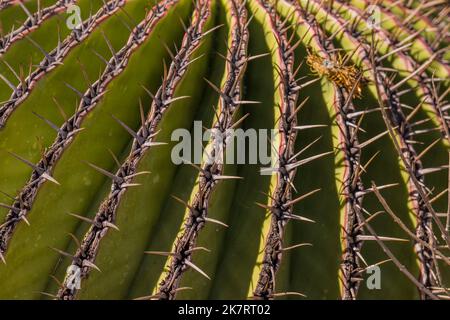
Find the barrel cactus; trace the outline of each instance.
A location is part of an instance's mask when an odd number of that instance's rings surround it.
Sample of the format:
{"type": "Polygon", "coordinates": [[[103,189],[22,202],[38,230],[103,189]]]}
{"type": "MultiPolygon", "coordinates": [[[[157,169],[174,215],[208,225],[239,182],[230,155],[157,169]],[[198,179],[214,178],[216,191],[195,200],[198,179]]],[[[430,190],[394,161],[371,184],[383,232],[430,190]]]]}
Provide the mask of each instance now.
{"type": "Polygon", "coordinates": [[[448,4],[444,1],[344,0],[161,0],[153,2],[134,0],[0,0],[0,299],[16,299],[446,299],[450,299],[450,177],[449,173],[450,137],[448,4]]]}

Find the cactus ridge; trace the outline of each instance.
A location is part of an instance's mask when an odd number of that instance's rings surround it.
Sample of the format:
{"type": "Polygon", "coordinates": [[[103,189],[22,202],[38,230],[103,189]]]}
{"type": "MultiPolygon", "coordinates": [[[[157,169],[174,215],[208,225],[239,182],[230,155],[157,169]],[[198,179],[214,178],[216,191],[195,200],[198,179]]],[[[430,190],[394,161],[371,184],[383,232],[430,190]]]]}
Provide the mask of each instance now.
{"type": "Polygon", "coordinates": [[[281,100],[279,105],[280,117],[278,127],[280,133],[279,142],[271,141],[272,147],[277,150],[277,157],[276,184],[270,196],[271,204],[267,209],[271,214],[271,222],[269,231],[265,239],[263,260],[256,285],[253,294],[255,299],[261,299],[272,298],[275,293],[275,275],[279,268],[282,256],[284,228],[290,219],[294,219],[292,199],[292,183],[294,179],[297,166],[291,162],[294,157],[294,148],[296,136],[296,127],[295,106],[300,88],[297,84],[294,75],[294,51],[297,44],[291,45],[286,33],[285,25],[273,6],[268,1],[258,0],[259,7],[266,12],[270,23],[270,27],[277,43],[275,68],[279,76],[278,88],[281,100]]]}
{"type": "MultiPolygon", "coordinates": [[[[405,53],[401,52],[397,52],[398,48],[396,47],[395,42],[392,42],[387,35],[377,30],[376,34],[380,36],[382,40],[381,41],[386,43],[390,50],[390,52],[398,53],[399,58],[405,69],[401,70],[410,74],[407,76],[413,78],[417,83],[413,88],[406,91],[400,92],[403,94],[409,93],[411,90],[416,89],[417,95],[422,99],[424,104],[428,104],[432,106],[434,112],[439,120],[442,134],[448,139],[448,120],[449,118],[444,109],[443,111],[442,105],[437,97],[438,95],[434,83],[433,78],[429,78],[424,72],[417,72],[417,70],[425,68],[434,60],[437,55],[436,53],[428,60],[424,64],[420,66],[409,56],[405,53]]],[[[344,22],[343,18],[333,11],[329,11],[329,17],[342,26],[341,32],[345,33],[344,22]]],[[[356,28],[346,30],[350,33],[358,40],[354,41],[365,41],[362,35],[357,31],[356,28]]],[[[363,12],[359,12],[357,18],[359,21],[363,20],[363,12]]],[[[343,2],[340,7],[344,7],[343,2]]],[[[350,8],[346,7],[350,10],[355,10],[350,8]]],[[[386,55],[382,57],[385,59],[386,55]]]]}
{"type": "MultiPolygon", "coordinates": [[[[388,8],[399,14],[405,25],[410,25],[417,30],[417,22],[422,22],[426,26],[425,28],[429,30],[433,30],[432,34],[434,38],[431,43],[431,46],[436,49],[439,47],[439,42],[443,40],[448,42],[449,38],[446,25],[446,19],[448,23],[448,10],[449,10],[444,1],[440,4],[434,3],[434,6],[430,8],[428,12],[424,12],[422,4],[416,7],[406,4],[408,3],[395,2],[392,0],[388,0],[385,2],[390,4],[388,8]],[[445,13],[430,20],[430,16],[435,11],[445,13]]],[[[384,5],[381,1],[379,4],[382,6],[384,5]]]]}
{"type": "MultiPolygon", "coordinates": [[[[361,149],[358,134],[359,129],[358,118],[350,116],[355,112],[355,108],[350,97],[354,95],[352,92],[333,84],[334,101],[333,106],[336,113],[336,122],[340,133],[337,147],[343,154],[345,161],[344,166],[346,169],[342,178],[342,188],[341,192],[346,195],[344,198],[346,202],[345,206],[344,219],[345,223],[343,227],[342,236],[345,241],[343,244],[343,253],[341,269],[342,299],[354,299],[358,293],[359,281],[355,281],[361,269],[358,254],[361,250],[363,242],[357,237],[362,233],[361,222],[356,212],[363,207],[364,186],[361,180],[361,149]]],[[[304,11],[298,3],[294,1],[287,1],[293,7],[299,18],[302,22],[306,23],[308,30],[312,33],[311,37],[318,52],[322,58],[333,63],[336,59],[334,52],[336,52],[335,48],[331,41],[326,38],[314,16],[304,11]]],[[[351,90],[356,90],[356,82],[351,90]]]]}
{"type": "MultiPolygon", "coordinates": [[[[359,113],[355,112],[354,106],[348,98],[348,93],[344,91],[340,88],[336,87],[336,102],[335,107],[338,111],[337,121],[341,140],[341,144],[347,164],[345,164],[346,169],[342,184],[346,202],[344,216],[344,225],[342,231],[342,237],[344,240],[342,247],[343,252],[341,270],[342,274],[340,278],[341,288],[341,294],[343,299],[356,299],[360,282],[358,279],[362,269],[360,261],[362,257],[360,252],[364,241],[361,238],[363,221],[360,218],[360,213],[363,208],[363,196],[371,190],[369,189],[365,190],[361,180],[362,169],[360,160],[362,149],[369,144],[375,141],[384,135],[384,132],[364,142],[360,143],[358,139],[359,123],[366,112],[359,113]]],[[[332,19],[338,25],[338,29],[349,39],[356,43],[358,42],[345,27],[344,23],[334,15],[327,11],[327,18],[332,19]]],[[[322,51],[326,53],[333,50],[332,40],[336,33],[335,33],[325,40],[323,36],[319,37],[327,48],[322,51]]],[[[360,46],[356,45],[353,53],[349,55],[358,55],[364,57],[368,55],[369,51],[362,45],[360,46]]]]}
{"type": "MultiPolygon", "coordinates": [[[[424,185],[423,180],[423,173],[427,171],[421,170],[421,163],[413,146],[414,142],[410,138],[420,133],[421,132],[414,132],[408,122],[408,118],[403,113],[402,107],[404,107],[399,100],[400,98],[397,93],[397,90],[401,84],[405,83],[407,79],[411,77],[415,78],[422,90],[418,95],[422,99],[430,103],[435,100],[435,95],[432,94],[433,90],[429,85],[431,81],[421,72],[416,71],[423,71],[423,70],[429,62],[424,63],[423,65],[419,66],[407,55],[398,54],[404,62],[405,60],[405,65],[409,65],[411,66],[406,68],[409,75],[398,83],[394,84],[386,74],[382,71],[380,71],[381,66],[376,65],[371,67],[376,67],[377,73],[380,77],[375,79],[380,83],[385,85],[381,87],[385,92],[380,96],[386,99],[392,106],[389,110],[391,111],[393,120],[392,127],[396,129],[399,133],[399,137],[402,143],[401,149],[407,148],[411,154],[407,157],[404,158],[410,162],[410,163],[407,167],[413,168],[412,163],[415,162],[415,167],[418,169],[414,175],[418,181],[422,181],[421,185],[424,185]],[[389,82],[390,86],[386,86],[389,82]]],[[[362,43],[369,47],[368,41],[358,34],[357,38],[362,43]]],[[[387,45],[393,50],[397,48],[392,44],[387,45]]],[[[375,63],[380,65],[381,59],[377,59],[375,63]]],[[[384,35],[382,40],[388,40],[384,35]]],[[[417,194],[413,190],[412,194],[417,194]]]]}
{"type": "MultiPolygon", "coordinates": [[[[432,220],[434,216],[438,220],[436,214],[430,211],[429,200],[425,193],[427,189],[424,182],[423,168],[413,145],[407,140],[411,133],[411,128],[407,121],[406,117],[401,109],[399,99],[395,92],[390,90],[392,84],[388,79],[376,79],[377,88],[380,88],[381,80],[385,81],[384,86],[386,89],[386,96],[381,95],[382,98],[389,107],[390,115],[384,110],[382,111],[385,116],[386,121],[391,121],[388,125],[395,131],[395,135],[394,139],[398,138],[399,151],[404,165],[410,173],[410,178],[413,182],[408,182],[409,193],[410,197],[417,221],[416,230],[416,236],[424,242],[433,245],[432,220]]],[[[428,246],[423,246],[422,243],[415,243],[415,250],[418,256],[420,265],[420,280],[424,287],[428,289],[436,286],[439,280],[433,272],[433,269],[437,267],[437,263],[433,253],[428,246]]],[[[376,70],[377,66],[376,64],[372,66],[376,70]]],[[[382,73],[377,74],[381,77],[382,73]]],[[[440,229],[443,230],[442,224],[440,229]]],[[[425,291],[421,294],[425,295],[425,291]]]]}
{"type": "MultiPolygon", "coordinates": [[[[391,127],[395,129],[398,133],[398,137],[401,141],[401,149],[402,154],[406,148],[409,157],[402,157],[407,168],[416,168],[416,171],[410,172],[415,178],[419,185],[423,185],[423,176],[420,172],[421,161],[416,162],[417,154],[412,144],[407,139],[408,134],[405,134],[405,130],[411,130],[410,125],[406,122],[406,118],[400,107],[388,109],[393,113],[390,117],[395,119],[394,123],[390,123],[391,127]]],[[[427,200],[421,197],[426,193],[422,190],[421,196],[417,188],[417,184],[408,183],[409,193],[412,196],[410,200],[415,211],[415,215],[417,218],[417,226],[416,235],[423,241],[429,243],[430,239],[425,234],[431,232],[430,217],[429,208],[426,204],[427,200]]],[[[353,39],[353,42],[359,43],[359,47],[358,51],[365,69],[369,70],[373,70],[373,64],[369,59],[371,50],[370,45],[364,37],[354,29],[352,30],[347,29],[342,19],[335,14],[328,11],[327,17],[332,18],[339,23],[342,31],[349,39],[353,39]]],[[[371,78],[376,80],[384,85],[377,86],[381,97],[390,103],[400,106],[399,97],[389,89],[388,83],[392,86],[387,75],[378,67],[376,73],[372,71],[371,78]]],[[[431,278],[430,269],[430,261],[421,261],[421,271],[429,273],[421,276],[422,282],[425,288],[429,288],[433,285],[426,281],[431,278]]],[[[433,257],[429,252],[423,253],[417,253],[423,257],[433,257]]],[[[420,245],[415,248],[428,251],[428,248],[420,245]]],[[[363,210],[360,207],[358,211],[363,210]]]]}

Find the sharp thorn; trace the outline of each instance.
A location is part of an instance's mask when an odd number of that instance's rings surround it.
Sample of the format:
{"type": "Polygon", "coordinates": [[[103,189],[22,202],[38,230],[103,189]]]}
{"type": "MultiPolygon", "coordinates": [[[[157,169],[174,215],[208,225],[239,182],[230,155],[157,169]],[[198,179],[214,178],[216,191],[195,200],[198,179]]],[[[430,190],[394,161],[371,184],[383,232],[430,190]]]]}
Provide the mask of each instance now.
{"type": "Polygon", "coordinates": [[[205,218],[204,217],[205,221],[217,224],[223,226],[227,228],[230,226],[218,220],[212,218],[206,217],[205,218]]]}
{"type": "Polygon", "coordinates": [[[92,262],[86,259],[84,259],[82,263],[83,267],[87,267],[95,269],[100,272],[101,272],[100,268],[97,266],[92,262]]]}
{"type": "Polygon", "coordinates": [[[209,280],[211,280],[211,279],[206,273],[193,263],[190,261],[185,259],[184,262],[184,263],[198,272],[209,280]]]}

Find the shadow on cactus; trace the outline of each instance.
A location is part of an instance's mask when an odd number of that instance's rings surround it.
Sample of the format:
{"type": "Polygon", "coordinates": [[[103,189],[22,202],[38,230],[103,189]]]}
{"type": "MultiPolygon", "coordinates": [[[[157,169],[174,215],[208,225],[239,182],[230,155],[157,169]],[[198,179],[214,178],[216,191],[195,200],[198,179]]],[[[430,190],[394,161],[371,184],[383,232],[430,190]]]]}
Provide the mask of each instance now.
{"type": "Polygon", "coordinates": [[[448,23],[448,5],[444,1],[422,2],[418,1],[220,0],[161,0],[155,4],[137,0],[0,1],[0,299],[164,299],[450,299],[450,131],[448,23]]]}

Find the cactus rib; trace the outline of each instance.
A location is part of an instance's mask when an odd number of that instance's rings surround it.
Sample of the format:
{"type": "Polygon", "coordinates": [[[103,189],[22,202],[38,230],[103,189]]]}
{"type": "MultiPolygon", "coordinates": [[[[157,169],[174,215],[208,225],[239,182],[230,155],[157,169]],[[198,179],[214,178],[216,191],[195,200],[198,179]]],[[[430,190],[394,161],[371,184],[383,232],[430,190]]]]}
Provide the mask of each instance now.
{"type": "Polygon", "coordinates": [[[284,231],[287,223],[293,217],[292,190],[292,182],[295,176],[296,169],[288,169],[288,160],[294,156],[294,148],[296,136],[295,128],[296,123],[295,106],[297,100],[299,88],[294,77],[294,48],[289,41],[283,23],[274,6],[266,0],[255,0],[257,10],[264,10],[268,27],[272,32],[278,46],[274,55],[275,68],[277,68],[279,76],[278,88],[280,97],[280,117],[277,130],[279,134],[276,141],[271,141],[278,154],[278,167],[276,173],[276,181],[271,196],[271,206],[266,208],[271,214],[271,221],[268,233],[265,237],[264,252],[256,285],[253,292],[253,298],[258,299],[273,299],[275,292],[275,276],[281,264],[284,231]]]}
{"type": "MultiPolygon", "coordinates": [[[[99,249],[99,243],[106,234],[109,227],[104,224],[105,221],[114,223],[119,202],[129,186],[129,182],[137,173],[137,166],[145,153],[155,144],[154,139],[157,134],[156,129],[161,120],[164,113],[170,106],[171,102],[177,99],[174,95],[175,90],[186,72],[191,61],[191,56],[199,47],[203,38],[207,33],[202,30],[210,14],[210,0],[203,0],[197,2],[192,22],[183,39],[182,45],[172,62],[161,86],[155,94],[148,117],[135,135],[129,155],[125,161],[120,167],[114,177],[110,193],[102,203],[94,219],[95,223],[91,226],[85,235],[81,244],[73,258],[72,264],[82,268],[82,278],[86,277],[99,249]]],[[[56,297],[63,300],[74,299],[77,290],[68,288],[69,280],[67,276],[56,297]]],[[[172,4],[177,1],[167,0],[165,6],[172,4]]],[[[161,14],[161,7],[157,7],[157,13],[161,14]]]]}
{"type": "MultiPolygon", "coordinates": [[[[420,21],[425,25],[424,30],[420,29],[417,30],[413,23],[405,23],[402,21],[400,16],[395,14],[389,6],[390,0],[385,1],[378,1],[373,4],[378,6],[383,14],[391,21],[393,22],[395,26],[394,28],[400,28],[394,31],[399,34],[404,33],[406,37],[414,35],[413,38],[417,39],[423,46],[423,48],[431,54],[436,48],[436,42],[434,43],[421,34],[423,30],[424,31],[429,31],[433,32],[436,28],[436,24],[433,23],[428,19],[422,15],[418,14],[413,16],[409,19],[415,19],[416,21],[420,21]]],[[[403,12],[402,17],[407,19],[410,14],[407,13],[406,8],[403,8],[399,5],[395,7],[401,12],[403,12]]],[[[371,4],[369,0],[362,0],[362,2],[366,7],[371,4]]],[[[438,32],[435,36],[439,42],[444,40],[438,36],[442,34],[438,32]]],[[[352,0],[353,4],[355,2],[359,3],[361,0],[352,0]]],[[[444,62],[443,65],[445,68],[449,68],[444,62]]],[[[359,5],[355,4],[356,7],[360,7],[359,5]]]]}
{"type": "MultiPolygon", "coordinates": [[[[430,19],[427,14],[422,12],[421,8],[414,8],[398,1],[390,0],[385,0],[386,4],[390,4],[388,8],[403,18],[403,24],[410,24],[417,30],[421,30],[415,25],[418,23],[425,26],[426,30],[431,30],[431,34],[433,38],[433,43],[430,43],[434,49],[438,48],[440,43],[448,40],[448,35],[445,31],[445,27],[441,27],[430,19]]],[[[384,5],[381,2],[380,5],[384,5]]]]}
{"type": "MultiPolygon", "coordinates": [[[[343,175],[340,179],[342,188],[341,192],[344,196],[343,228],[342,233],[343,244],[342,245],[343,256],[341,268],[341,296],[343,300],[355,299],[358,291],[359,281],[354,281],[361,269],[358,255],[364,242],[358,239],[362,231],[359,227],[361,223],[356,212],[362,205],[364,190],[360,175],[361,171],[360,163],[361,155],[361,150],[358,135],[358,122],[356,117],[350,117],[349,115],[356,111],[352,101],[352,93],[334,83],[333,84],[333,91],[334,97],[333,106],[335,113],[336,124],[339,130],[338,141],[336,147],[343,153],[344,161],[343,167],[344,167],[343,175]]],[[[324,34],[314,16],[304,11],[296,1],[285,1],[294,6],[299,21],[307,26],[312,38],[310,43],[321,56],[321,60],[333,62],[336,58],[332,52],[336,51],[331,42],[327,41],[324,34]]]]}
{"type": "Polygon", "coordinates": [[[30,74],[17,85],[8,101],[4,102],[0,109],[0,129],[4,127],[9,117],[13,112],[30,94],[32,90],[37,84],[40,79],[61,64],[70,51],[88,37],[95,28],[126,4],[126,0],[111,0],[98,10],[96,14],[82,22],[79,27],[75,28],[63,41],[58,43],[57,47],[49,53],[46,53],[44,58],[39,64],[37,68],[32,72],[30,68],[30,74]]]}
{"type": "Polygon", "coordinates": [[[398,268],[400,270],[409,278],[411,282],[415,284],[419,289],[422,292],[432,299],[435,300],[439,299],[434,295],[432,291],[431,291],[415,278],[401,263],[392,252],[384,243],[364,217],[359,211],[358,213],[359,217],[364,224],[364,226],[375,239],[376,241],[382,249],[398,268]]]}
{"type": "Polygon", "coordinates": [[[60,13],[65,11],[68,7],[76,3],[78,0],[58,0],[54,5],[41,9],[39,8],[37,12],[27,18],[27,20],[17,29],[12,30],[11,32],[0,39],[0,57],[6,52],[13,43],[25,37],[29,34],[35,30],[44,22],[54,16],[60,13]]]}
{"type": "Polygon", "coordinates": [[[217,117],[212,129],[215,135],[207,147],[205,152],[210,152],[206,157],[212,157],[213,161],[206,162],[198,169],[200,173],[198,179],[198,191],[192,196],[193,202],[189,205],[183,233],[177,238],[167,273],[155,295],[161,299],[174,299],[182,276],[186,270],[183,266],[192,259],[191,255],[200,231],[207,221],[215,221],[207,218],[209,205],[212,193],[220,180],[234,177],[223,176],[224,167],[221,161],[223,157],[217,156],[225,153],[226,142],[219,143],[221,149],[213,148],[212,145],[216,144],[218,139],[226,139],[228,130],[232,128],[235,111],[239,108],[241,96],[241,83],[248,59],[247,54],[248,37],[247,20],[247,12],[245,8],[245,3],[240,0],[232,0],[231,5],[231,43],[227,51],[226,64],[226,79],[222,89],[216,88],[220,96],[217,117]]]}
{"type": "MultiPolygon", "coordinates": [[[[412,143],[409,138],[413,135],[413,131],[408,123],[407,117],[403,114],[402,105],[395,90],[399,87],[399,83],[390,87],[391,84],[385,74],[378,69],[377,72],[380,77],[377,81],[387,87],[381,91],[385,96],[380,97],[389,102],[392,121],[391,125],[397,135],[403,156],[401,155],[402,163],[406,167],[409,174],[408,181],[408,186],[410,198],[417,221],[417,226],[416,233],[419,238],[433,245],[432,220],[434,220],[439,228],[447,245],[449,245],[449,239],[442,224],[431,205],[425,191],[424,175],[425,171],[412,143]]],[[[428,62],[419,67],[415,63],[408,55],[403,55],[399,54],[400,58],[410,73],[408,77],[399,82],[403,83],[409,78],[414,77],[423,91],[423,95],[428,99],[427,103],[434,103],[436,96],[429,87],[429,82],[424,81],[425,77],[421,73],[428,62]]],[[[417,244],[416,248],[421,266],[421,275],[420,277],[424,284],[431,286],[433,277],[431,273],[434,262],[432,262],[434,255],[430,252],[429,248],[417,244]]],[[[375,41],[375,34],[380,34],[382,39],[390,43],[384,33],[379,30],[374,30],[371,41],[375,41]]],[[[367,41],[359,33],[353,32],[362,43],[367,45],[367,41]]],[[[448,126],[444,116],[439,118],[443,120],[444,133],[448,132],[448,126]]],[[[438,105],[436,109],[439,117],[442,112],[438,105]]],[[[359,13],[359,17],[362,17],[362,13],[359,13]]],[[[389,45],[393,51],[392,45],[389,45]]],[[[352,10],[357,11],[354,7],[352,10]]]]}
{"type": "Polygon", "coordinates": [[[166,0],[159,4],[155,5],[143,21],[133,29],[125,46],[112,57],[100,78],[93,84],[89,88],[84,95],[82,95],[80,103],[75,114],[62,124],[61,128],[57,128],[57,136],[52,146],[47,149],[38,164],[33,165],[33,171],[29,180],[25,186],[19,193],[7,215],[4,222],[0,227],[0,254],[4,254],[15,229],[20,221],[25,219],[32,206],[38,191],[45,181],[51,179],[51,174],[58,160],[74,139],[76,134],[82,130],[81,125],[82,121],[97,104],[106,91],[107,85],[125,69],[131,55],[147,38],[157,23],[178,0],[166,0]]]}

